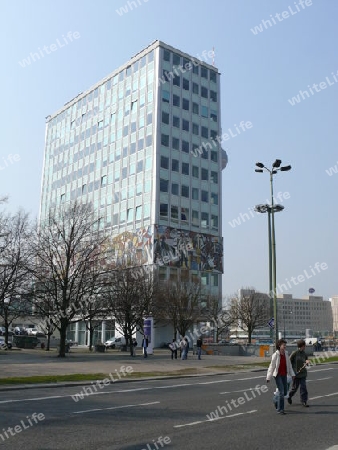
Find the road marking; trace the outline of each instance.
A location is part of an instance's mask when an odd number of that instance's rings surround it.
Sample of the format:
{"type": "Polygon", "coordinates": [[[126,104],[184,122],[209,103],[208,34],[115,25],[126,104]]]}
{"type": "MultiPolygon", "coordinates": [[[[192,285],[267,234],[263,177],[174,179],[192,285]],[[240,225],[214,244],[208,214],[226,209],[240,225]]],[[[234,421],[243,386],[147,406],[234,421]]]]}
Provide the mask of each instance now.
{"type": "Polygon", "coordinates": [[[180,384],[165,386],[156,386],[152,388],[148,388],[151,389],[163,389],[179,387],[184,386],[191,386],[195,384],[191,383],[187,383],[185,384],[180,384]]]}
{"type": "Polygon", "coordinates": [[[266,378],[266,376],[256,376],[258,377],[253,377],[245,378],[234,380],[232,381],[243,381],[257,379],[266,378]]]}
{"type": "Polygon", "coordinates": [[[238,413],[230,415],[226,415],[219,417],[215,419],[208,419],[201,421],[197,421],[189,423],[179,425],[175,425],[174,428],[180,428],[189,426],[193,426],[198,424],[205,423],[215,422],[222,419],[235,417],[247,414],[251,414],[257,412],[257,410],[252,410],[242,413],[238,413]]]}
{"type": "Polygon", "coordinates": [[[110,410],[114,410],[119,409],[128,408],[140,406],[147,406],[161,403],[158,401],[154,402],[152,402],[137,404],[132,404],[119,406],[104,408],[99,408],[87,410],[80,411],[76,411],[71,414],[82,414],[92,412],[103,411],[110,410]]]}
{"type": "Polygon", "coordinates": [[[338,395],[338,392],[334,392],[336,393],[326,394],[325,397],[328,397],[338,395]]]}
{"type": "Polygon", "coordinates": [[[249,388],[238,390],[226,392],[221,392],[219,393],[220,395],[227,394],[237,393],[249,391],[251,390],[252,391],[257,391],[257,388],[250,388],[252,387],[249,388]]]}
{"type": "Polygon", "coordinates": [[[218,380],[216,381],[200,382],[196,384],[202,385],[205,385],[218,383],[229,382],[234,380],[218,380]]]}
{"type": "Polygon", "coordinates": [[[59,396],[52,396],[35,398],[23,399],[12,399],[8,400],[0,401],[0,404],[9,403],[19,402],[32,401],[39,401],[49,399],[53,399],[60,398],[69,397],[69,395],[61,395],[59,396]]]}

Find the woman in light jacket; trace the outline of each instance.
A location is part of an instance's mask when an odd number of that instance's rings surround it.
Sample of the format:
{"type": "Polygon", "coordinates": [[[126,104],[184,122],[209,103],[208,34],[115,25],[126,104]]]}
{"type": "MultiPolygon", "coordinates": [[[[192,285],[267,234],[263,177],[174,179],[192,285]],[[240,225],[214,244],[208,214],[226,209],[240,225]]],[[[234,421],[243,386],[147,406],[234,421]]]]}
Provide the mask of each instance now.
{"type": "Polygon", "coordinates": [[[287,395],[287,376],[289,375],[293,379],[295,376],[290,360],[288,353],[285,349],[287,343],[283,338],[277,341],[276,347],[277,349],[272,356],[272,357],[267,373],[266,379],[267,383],[274,377],[279,392],[279,396],[277,404],[277,412],[283,415],[285,414],[284,409],[284,396],[287,395]]]}

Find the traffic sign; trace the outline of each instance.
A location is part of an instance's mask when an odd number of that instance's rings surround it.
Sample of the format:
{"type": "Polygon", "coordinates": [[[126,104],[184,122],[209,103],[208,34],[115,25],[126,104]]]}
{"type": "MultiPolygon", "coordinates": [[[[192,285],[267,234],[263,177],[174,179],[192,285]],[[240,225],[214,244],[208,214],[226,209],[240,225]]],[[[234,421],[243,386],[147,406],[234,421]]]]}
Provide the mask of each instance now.
{"type": "Polygon", "coordinates": [[[274,328],[274,318],[271,318],[268,323],[268,324],[270,328],[274,328]]]}

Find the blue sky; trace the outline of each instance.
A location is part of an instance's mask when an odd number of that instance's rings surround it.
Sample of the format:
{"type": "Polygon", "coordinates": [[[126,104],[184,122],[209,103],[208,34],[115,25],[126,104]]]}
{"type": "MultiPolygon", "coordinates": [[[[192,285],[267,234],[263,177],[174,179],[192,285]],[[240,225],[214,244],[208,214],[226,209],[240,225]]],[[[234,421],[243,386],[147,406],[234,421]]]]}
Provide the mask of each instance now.
{"type": "Polygon", "coordinates": [[[224,261],[223,294],[228,295],[245,286],[252,286],[264,292],[268,291],[268,249],[267,216],[250,213],[255,204],[267,202],[270,190],[268,174],[255,174],[255,163],[260,160],[268,166],[277,158],[292,166],[292,171],[277,174],[274,183],[275,193],[280,192],[285,211],[276,215],[277,283],[288,281],[293,288],[282,292],[300,296],[306,295],[311,287],[325,298],[338,294],[338,242],[337,235],[338,211],[337,204],[338,182],[337,121],[338,87],[337,30],[336,23],[338,4],[332,0],[309,0],[301,6],[292,0],[269,1],[231,0],[135,0],[137,7],[130,7],[126,0],[60,0],[56,2],[48,0],[3,1],[0,22],[2,65],[1,78],[3,103],[1,108],[2,140],[0,156],[0,192],[11,196],[6,208],[15,211],[21,206],[35,217],[38,213],[44,147],[45,117],[59,109],[65,103],[110,73],[155,39],[159,39],[196,57],[215,47],[215,64],[221,73],[222,132],[230,128],[235,135],[235,124],[250,121],[253,127],[223,143],[229,155],[229,165],[223,173],[223,217],[224,261]],[[30,54],[54,43],[56,50],[25,67],[22,62],[30,54]],[[304,94],[293,107],[289,101],[302,90],[304,94]],[[71,43],[66,36],[68,32],[79,32],[71,43]],[[327,269],[313,269],[317,261],[327,269]],[[301,274],[306,279],[301,282],[296,281],[301,274]],[[250,31],[259,25],[263,31],[250,31]]]}

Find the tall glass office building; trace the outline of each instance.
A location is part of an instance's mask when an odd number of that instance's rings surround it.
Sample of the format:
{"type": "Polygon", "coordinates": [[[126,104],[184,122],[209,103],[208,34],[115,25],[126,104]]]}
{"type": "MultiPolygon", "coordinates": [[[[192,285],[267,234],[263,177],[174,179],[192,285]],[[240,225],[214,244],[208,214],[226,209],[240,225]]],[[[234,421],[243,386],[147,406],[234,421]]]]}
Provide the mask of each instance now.
{"type": "Polygon", "coordinates": [[[47,118],[45,151],[40,211],[40,221],[47,216],[49,208],[76,200],[92,203],[99,218],[99,229],[109,231],[111,238],[107,251],[111,265],[122,263],[132,266],[146,264],[158,266],[162,279],[176,276],[177,280],[198,277],[207,291],[216,295],[221,295],[221,282],[223,251],[221,232],[221,172],[226,164],[226,155],[220,144],[221,129],[220,110],[220,75],[215,67],[203,62],[160,41],[155,41],[107,77],[69,102],[61,109],[47,118]]]}

